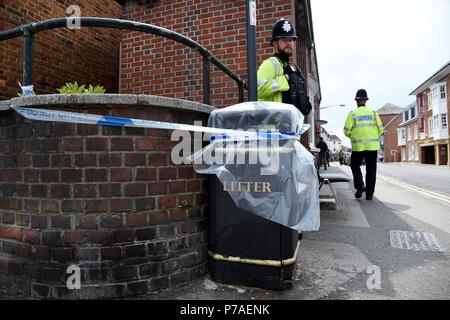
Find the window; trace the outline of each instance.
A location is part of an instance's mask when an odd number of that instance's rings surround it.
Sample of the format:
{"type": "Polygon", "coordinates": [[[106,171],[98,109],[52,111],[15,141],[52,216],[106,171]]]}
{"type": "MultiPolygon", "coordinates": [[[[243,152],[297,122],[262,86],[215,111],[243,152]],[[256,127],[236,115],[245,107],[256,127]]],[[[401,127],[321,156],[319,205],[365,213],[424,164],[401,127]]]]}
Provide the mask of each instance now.
{"type": "Polygon", "coordinates": [[[415,107],[410,109],[411,111],[411,119],[415,117],[415,107]]]}
{"type": "Polygon", "coordinates": [[[428,121],[428,135],[431,136],[432,136],[433,126],[432,128],[433,123],[432,118],[429,118],[428,121]]]}
{"type": "Polygon", "coordinates": [[[431,109],[432,101],[432,97],[431,93],[428,93],[428,110],[431,109]]]}
{"type": "Polygon", "coordinates": [[[441,127],[442,129],[446,129],[448,125],[447,122],[447,114],[441,114],[441,127]]]}
{"type": "Polygon", "coordinates": [[[442,99],[446,99],[446,86],[444,85],[442,85],[438,88],[440,88],[440,98],[442,99]]]}
{"type": "Polygon", "coordinates": [[[401,132],[401,139],[402,141],[406,139],[405,134],[406,133],[404,129],[402,129],[401,132]]]}
{"type": "Polygon", "coordinates": [[[439,124],[439,117],[438,115],[434,115],[433,118],[433,129],[439,129],[440,125],[439,124]]]}
{"type": "Polygon", "coordinates": [[[417,123],[414,127],[414,139],[418,139],[418,128],[417,123]]]}
{"type": "Polygon", "coordinates": [[[406,130],[408,130],[407,135],[407,140],[410,141],[412,137],[411,132],[411,127],[407,127],[409,128],[406,130]]]}

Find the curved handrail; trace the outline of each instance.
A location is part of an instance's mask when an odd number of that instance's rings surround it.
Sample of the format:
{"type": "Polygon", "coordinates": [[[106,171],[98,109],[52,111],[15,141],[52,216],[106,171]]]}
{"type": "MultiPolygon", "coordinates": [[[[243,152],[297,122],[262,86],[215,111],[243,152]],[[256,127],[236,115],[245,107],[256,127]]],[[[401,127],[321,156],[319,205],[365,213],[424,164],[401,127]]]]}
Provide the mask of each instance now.
{"type": "MultiPolygon", "coordinates": [[[[209,95],[209,64],[206,62],[210,61],[231,78],[238,83],[240,100],[243,100],[243,88],[249,89],[243,80],[224,64],[219,60],[207,49],[197,42],[183,35],[168,29],[150,24],[126,20],[94,17],[80,17],[76,19],[80,22],[80,26],[112,28],[125,29],[144,32],[153,34],[167,38],[183,44],[200,53],[204,59],[204,76],[208,78],[208,86],[206,89],[209,95]]],[[[69,22],[75,18],[72,17],[66,17],[62,18],[57,18],[31,23],[12,29],[0,32],[0,41],[22,36],[26,39],[36,33],[57,28],[67,27],[69,22]]]]}

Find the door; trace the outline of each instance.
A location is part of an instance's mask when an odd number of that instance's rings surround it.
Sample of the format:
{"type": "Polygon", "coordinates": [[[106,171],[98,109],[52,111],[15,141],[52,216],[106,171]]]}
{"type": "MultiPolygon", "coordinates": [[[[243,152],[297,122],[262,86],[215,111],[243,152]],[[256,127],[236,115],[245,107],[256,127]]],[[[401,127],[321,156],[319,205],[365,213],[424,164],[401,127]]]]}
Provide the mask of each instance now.
{"type": "Polygon", "coordinates": [[[439,164],[442,165],[447,165],[448,161],[448,152],[447,145],[439,145],[439,164]]]}

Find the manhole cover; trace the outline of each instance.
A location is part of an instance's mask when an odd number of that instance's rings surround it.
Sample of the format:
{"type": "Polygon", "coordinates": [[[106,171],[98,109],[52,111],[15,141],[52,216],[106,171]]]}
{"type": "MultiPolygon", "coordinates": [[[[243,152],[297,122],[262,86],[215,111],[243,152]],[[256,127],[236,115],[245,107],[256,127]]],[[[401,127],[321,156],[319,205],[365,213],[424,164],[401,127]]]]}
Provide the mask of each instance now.
{"type": "Polygon", "coordinates": [[[394,230],[390,230],[390,241],[393,248],[401,249],[405,249],[418,251],[422,251],[445,252],[443,247],[435,235],[431,233],[421,232],[406,231],[394,230]]]}

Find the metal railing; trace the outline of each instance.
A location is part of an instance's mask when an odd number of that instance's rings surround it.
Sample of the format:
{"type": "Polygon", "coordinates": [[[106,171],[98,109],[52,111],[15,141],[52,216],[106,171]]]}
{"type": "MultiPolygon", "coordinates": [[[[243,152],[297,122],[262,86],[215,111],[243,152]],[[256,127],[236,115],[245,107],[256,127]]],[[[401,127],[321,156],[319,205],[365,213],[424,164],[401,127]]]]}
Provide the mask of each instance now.
{"type": "MultiPolygon", "coordinates": [[[[216,66],[235,81],[238,85],[239,93],[239,102],[243,102],[244,98],[244,88],[248,90],[247,86],[242,79],[218,59],[209,51],[197,42],[183,35],[168,29],[149,24],[126,20],[92,17],[79,17],[80,26],[89,27],[100,27],[133,30],[156,35],[176,41],[185,45],[200,53],[203,57],[203,103],[210,105],[210,62],[216,66]]],[[[67,27],[72,18],[66,17],[64,18],[56,18],[28,24],[12,29],[0,32],[0,41],[14,38],[22,36],[24,40],[23,61],[23,85],[31,85],[33,76],[33,52],[34,34],[51,29],[67,27]]]]}

